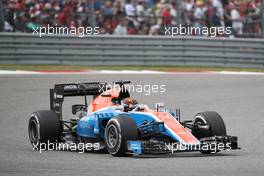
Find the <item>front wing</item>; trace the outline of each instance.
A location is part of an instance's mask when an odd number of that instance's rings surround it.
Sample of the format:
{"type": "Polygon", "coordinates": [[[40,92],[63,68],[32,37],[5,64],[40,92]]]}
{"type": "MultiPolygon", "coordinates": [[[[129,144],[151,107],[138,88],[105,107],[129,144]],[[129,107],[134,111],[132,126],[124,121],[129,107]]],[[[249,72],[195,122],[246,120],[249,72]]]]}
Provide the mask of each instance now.
{"type": "Polygon", "coordinates": [[[198,151],[203,152],[208,152],[213,154],[223,150],[232,150],[241,149],[238,145],[237,138],[236,136],[230,136],[226,135],[228,136],[217,136],[202,138],[200,140],[200,144],[193,145],[187,144],[182,144],[178,142],[174,143],[167,143],[160,141],[155,140],[139,141],[127,141],[127,144],[128,152],[135,155],[150,154],[162,154],[166,153],[187,152],[191,152],[198,151]]]}

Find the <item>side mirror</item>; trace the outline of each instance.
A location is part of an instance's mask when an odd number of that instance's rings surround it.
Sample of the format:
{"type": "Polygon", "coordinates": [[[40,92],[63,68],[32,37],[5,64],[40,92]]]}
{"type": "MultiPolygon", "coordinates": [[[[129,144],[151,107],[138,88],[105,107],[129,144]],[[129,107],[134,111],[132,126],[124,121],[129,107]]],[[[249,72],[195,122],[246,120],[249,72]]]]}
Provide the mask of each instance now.
{"type": "Polygon", "coordinates": [[[162,101],[162,103],[156,103],[155,105],[157,112],[161,111],[165,111],[165,105],[162,101]]]}

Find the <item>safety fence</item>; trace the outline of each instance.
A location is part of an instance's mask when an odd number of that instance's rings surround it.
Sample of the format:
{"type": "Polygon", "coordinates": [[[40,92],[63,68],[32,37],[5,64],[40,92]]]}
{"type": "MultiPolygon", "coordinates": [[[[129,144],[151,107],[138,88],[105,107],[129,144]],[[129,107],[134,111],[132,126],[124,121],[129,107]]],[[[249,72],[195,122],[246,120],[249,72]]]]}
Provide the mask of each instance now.
{"type": "Polygon", "coordinates": [[[104,66],[108,65],[113,66],[121,65],[146,66],[208,66],[239,67],[264,68],[264,39],[233,39],[205,37],[195,37],[179,36],[175,37],[163,36],[126,36],[98,35],[82,37],[58,35],[47,35],[41,38],[37,35],[21,33],[0,33],[0,63],[17,64],[60,64],[83,65],[88,65],[92,66],[97,65],[104,66]]]}

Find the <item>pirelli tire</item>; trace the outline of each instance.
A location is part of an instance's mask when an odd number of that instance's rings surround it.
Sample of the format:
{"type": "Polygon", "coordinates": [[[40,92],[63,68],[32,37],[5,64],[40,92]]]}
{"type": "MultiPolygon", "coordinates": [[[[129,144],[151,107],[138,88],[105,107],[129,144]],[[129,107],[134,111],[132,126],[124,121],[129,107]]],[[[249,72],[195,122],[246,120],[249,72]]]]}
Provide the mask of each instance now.
{"type": "Polygon", "coordinates": [[[135,122],[132,118],[127,115],[120,115],[116,117],[109,120],[106,126],[105,131],[105,142],[107,150],[112,156],[122,156],[126,155],[127,149],[127,141],[130,140],[138,140],[138,135],[137,126],[135,122]]]}
{"type": "Polygon", "coordinates": [[[39,149],[40,145],[43,143],[47,144],[50,143],[58,142],[60,140],[61,128],[61,124],[58,116],[57,115],[54,111],[44,110],[40,110],[42,111],[37,111],[32,113],[29,120],[28,129],[29,138],[30,142],[33,146],[35,149],[39,149]]]}
{"type": "MultiPolygon", "coordinates": [[[[205,138],[203,137],[221,136],[225,136],[226,134],[226,127],[224,122],[222,118],[217,112],[211,111],[204,111],[206,112],[202,112],[195,115],[194,121],[194,125],[199,125],[197,124],[204,125],[209,125],[209,128],[207,129],[200,129],[195,130],[192,132],[194,136],[198,139],[205,138]]],[[[201,153],[205,154],[209,154],[213,152],[209,150],[202,150],[201,153]]],[[[219,152],[218,150],[217,152],[219,152]]]]}

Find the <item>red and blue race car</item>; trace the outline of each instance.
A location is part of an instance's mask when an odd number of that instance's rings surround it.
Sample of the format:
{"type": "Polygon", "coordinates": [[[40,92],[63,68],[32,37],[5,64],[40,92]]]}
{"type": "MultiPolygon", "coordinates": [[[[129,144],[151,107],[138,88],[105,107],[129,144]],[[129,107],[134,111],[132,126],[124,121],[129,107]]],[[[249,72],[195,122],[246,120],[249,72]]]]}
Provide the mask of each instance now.
{"type": "Polygon", "coordinates": [[[105,83],[98,82],[63,84],[56,84],[54,88],[50,90],[50,110],[44,110],[33,112],[29,120],[28,131],[31,144],[38,149],[44,144],[67,143],[71,142],[77,144],[81,143],[88,144],[99,144],[98,149],[106,149],[112,156],[122,156],[128,154],[135,154],[135,155],[193,151],[199,151],[205,154],[216,153],[224,150],[239,149],[236,136],[230,136],[226,134],[226,129],[225,124],[221,116],[217,113],[213,111],[209,111],[198,113],[193,120],[181,121],[180,116],[180,110],[172,111],[165,109],[164,104],[158,103],[154,109],[150,109],[147,105],[138,103],[135,99],[131,97],[129,92],[126,88],[126,84],[131,83],[128,81],[117,81],[111,88],[105,83]],[[64,120],[62,113],[62,105],[66,97],[72,97],[75,96],[84,96],[84,104],[78,104],[72,105],[72,112],[70,120],[64,120]],[[87,96],[92,96],[92,100],[88,106],[87,96]]]}

